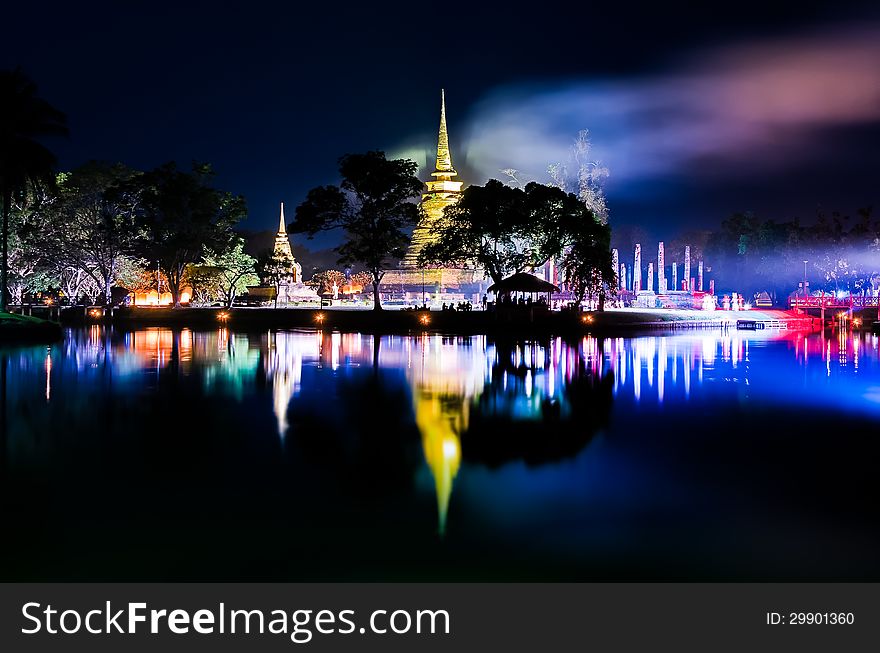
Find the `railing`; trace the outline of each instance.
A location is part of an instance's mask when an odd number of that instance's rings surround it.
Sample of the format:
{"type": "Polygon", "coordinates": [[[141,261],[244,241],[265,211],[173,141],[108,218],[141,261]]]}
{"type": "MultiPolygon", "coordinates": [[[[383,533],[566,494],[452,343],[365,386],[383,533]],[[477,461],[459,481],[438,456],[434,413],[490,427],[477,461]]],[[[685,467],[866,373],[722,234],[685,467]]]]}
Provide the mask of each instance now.
{"type": "Polygon", "coordinates": [[[878,300],[880,300],[877,296],[851,296],[840,298],[833,295],[823,295],[821,296],[797,297],[789,299],[789,304],[791,308],[808,308],[853,309],[878,307],[878,300]]]}

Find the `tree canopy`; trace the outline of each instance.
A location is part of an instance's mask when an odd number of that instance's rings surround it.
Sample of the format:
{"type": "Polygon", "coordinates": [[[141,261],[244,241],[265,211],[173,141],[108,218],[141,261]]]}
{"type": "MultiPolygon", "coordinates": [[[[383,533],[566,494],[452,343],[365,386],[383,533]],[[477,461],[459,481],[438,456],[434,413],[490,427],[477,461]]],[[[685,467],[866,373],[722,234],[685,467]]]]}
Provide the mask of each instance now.
{"type": "Polygon", "coordinates": [[[289,226],[293,233],[306,233],[311,239],[318,231],[343,230],[344,241],[337,249],[340,264],[361,263],[370,274],[374,292],[374,310],[380,310],[379,284],[385,272],[396,260],[401,258],[410,238],[405,229],[416,223],[420,215],[419,206],[412,201],[421,194],[424,184],[415,176],[418,168],[415,162],[405,159],[387,160],[384,152],[372,151],[363,154],[347,154],[339,160],[339,170],[342,180],[339,185],[320,186],[309,191],[304,202],[297,207],[294,222],[289,226]]]}
{"type": "Polygon", "coordinates": [[[7,307],[9,256],[9,220],[14,196],[23,193],[30,187],[42,185],[51,186],[54,182],[55,155],[40,141],[46,136],[67,135],[66,119],[64,114],[39,97],[36,85],[17,68],[16,70],[0,70],[0,201],[2,205],[2,230],[0,236],[2,243],[2,254],[0,258],[0,311],[4,311],[7,307]]]}
{"type": "Polygon", "coordinates": [[[145,231],[137,220],[137,191],[134,182],[141,174],[121,164],[91,162],[69,173],[59,175],[59,202],[46,218],[51,230],[46,236],[56,272],[63,275],[65,270],[81,270],[91,277],[102,293],[106,304],[111,304],[111,289],[119,275],[126,257],[134,257],[145,231]]]}
{"type": "Polygon", "coordinates": [[[140,212],[146,231],[146,255],[151,260],[156,260],[166,277],[175,307],[179,305],[181,288],[187,266],[200,261],[205,250],[223,251],[229,248],[233,238],[232,227],[247,214],[244,198],[212,187],[213,172],[209,165],[194,163],[190,172],[180,171],[174,163],[169,163],[143,175],[140,181],[140,212]]]}
{"type": "Polygon", "coordinates": [[[608,281],[611,265],[609,244],[611,232],[578,197],[557,187],[531,182],[522,189],[508,186],[496,180],[490,180],[483,186],[474,185],[465,189],[459,202],[444,210],[444,223],[435,242],[425,246],[420,257],[421,265],[471,262],[485,270],[495,283],[512,274],[537,268],[553,258],[567,260],[569,273],[586,273],[586,269],[600,271],[600,278],[608,281]]]}
{"type": "Polygon", "coordinates": [[[819,287],[829,292],[842,291],[857,294],[868,289],[872,279],[880,270],[880,220],[875,218],[870,206],[858,210],[854,217],[838,212],[819,211],[814,222],[806,223],[797,218],[780,222],[770,219],[762,219],[751,213],[737,213],[722,222],[721,228],[710,233],[706,250],[718,282],[741,292],[769,291],[773,295],[789,294],[806,275],[819,287]]]}

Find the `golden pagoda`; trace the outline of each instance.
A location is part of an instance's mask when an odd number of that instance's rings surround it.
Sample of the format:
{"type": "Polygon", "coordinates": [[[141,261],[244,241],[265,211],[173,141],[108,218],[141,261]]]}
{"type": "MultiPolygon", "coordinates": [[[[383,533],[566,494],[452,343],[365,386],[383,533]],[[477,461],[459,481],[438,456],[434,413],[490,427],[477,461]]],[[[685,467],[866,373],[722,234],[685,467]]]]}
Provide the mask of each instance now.
{"type": "Polygon", "coordinates": [[[305,303],[320,302],[320,298],[314,289],[304,285],[302,277],[302,268],[293,255],[292,249],[286,228],[283,201],[280,206],[279,228],[275,236],[272,257],[274,262],[272,266],[278,266],[281,272],[279,280],[274,279],[267,275],[262,278],[259,286],[248,286],[248,296],[254,301],[265,303],[272,301],[277,305],[285,306],[291,303],[305,303]]]}
{"type": "Polygon", "coordinates": [[[488,284],[484,272],[471,263],[422,267],[418,266],[418,258],[424,246],[437,241],[444,219],[443,210],[459,201],[463,182],[455,180],[458,174],[453,165],[450,151],[445,108],[445,92],[441,90],[441,111],[435,170],[431,174],[422,197],[422,218],[414,230],[410,244],[398,268],[387,271],[383,278],[380,290],[383,300],[395,299],[414,304],[468,301],[479,304],[488,284]]]}
{"type": "Polygon", "coordinates": [[[413,233],[411,243],[400,266],[406,268],[414,268],[418,266],[418,257],[425,245],[436,242],[443,219],[443,212],[446,207],[456,203],[460,199],[462,182],[452,179],[458,175],[453,166],[450,151],[446,119],[445,98],[445,90],[441,90],[441,111],[435,171],[431,173],[432,180],[426,181],[427,191],[422,197],[423,216],[413,233]]]}
{"type": "MultiPolygon", "coordinates": [[[[281,202],[280,210],[279,227],[275,237],[273,251],[273,257],[294,260],[292,250],[286,228],[283,202],[281,202]]],[[[296,269],[292,269],[293,278],[292,281],[295,282],[299,281],[299,277],[295,274],[300,270],[296,269]]]]}

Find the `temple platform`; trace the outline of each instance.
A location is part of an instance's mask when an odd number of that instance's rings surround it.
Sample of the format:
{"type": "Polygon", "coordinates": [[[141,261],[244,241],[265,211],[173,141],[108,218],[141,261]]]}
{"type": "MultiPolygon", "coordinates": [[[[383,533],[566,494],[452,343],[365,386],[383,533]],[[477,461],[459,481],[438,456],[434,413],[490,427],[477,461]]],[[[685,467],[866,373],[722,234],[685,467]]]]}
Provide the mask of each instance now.
{"type": "Polygon", "coordinates": [[[398,300],[421,303],[423,299],[429,303],[437,303],[443,301],[469,301],[478,305],[492,281],[484,277],[483,271],[472,268],[399,268],[386,272],[379,289],[383,300],[398,300]]]}

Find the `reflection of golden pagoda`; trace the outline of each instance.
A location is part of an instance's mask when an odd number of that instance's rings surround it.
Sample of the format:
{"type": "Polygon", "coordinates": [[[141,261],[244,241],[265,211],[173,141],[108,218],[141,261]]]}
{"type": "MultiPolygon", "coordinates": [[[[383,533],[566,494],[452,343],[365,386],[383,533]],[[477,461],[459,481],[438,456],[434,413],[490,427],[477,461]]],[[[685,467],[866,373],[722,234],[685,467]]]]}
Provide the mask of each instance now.
{"type": "Polygon", "coordinates": [[[456,344],[445,345],[441,337],[424,337],[420,344],[421,363],[409,366],[408,376],[412,385],[414,413],[417,427],[421,435],[424,455],[434,480],[438,510],[438,529],[441,536],[445,532],[449,503],[454,481],[459,469],[461,458],[460,436],[468,429],[470,407],[483,388],[485,373],[484,347],[460,347],[456,344]]]}
{"type": "Polygon", "coordinates": [[[426,461],[434,478],[438,510],[438,529],[441,536],[445,531],[447,514],[454,479],[458,472],[461,456],[460,435],[467,427],[469,403],[469,398],[445,395],[418,385],[414,390],[414,409],[417,426],[421,434],[423,449],[426,461]]]}
{"type": "Polygon", "coordinates": [[[458,175],[452,164],[446,120],[445,91],[441,90],[441,113],[435,171],[431,175],[434,179],[426,182],[427,190],[422,199],[423,216],[413,233],[411,243],[402,262],[402,268],[417,268],[418,257],[425,245],[436,241],[438,228],[442,225],[444,209],[456,203],[460,198],[462,182],[452,180],[458,175]]]}
{"type": "Polygon", "coordinates": [[[455,180],[457,173],[452,163],[446,119],[445,91],[441,91],[441,111],[435,170],[426,184],[426,191],[422,197],[422,218],[414,230],[411,242],[398,269],[387,271],[379,290],[386,298],[397,297],[421,301],[423,295],[429,300],[451,299],[478,301],[485,290],[486,283],[482,271],[468,266],[422,268],[418,267],[418,257],[425,245],[436,242],[444,219],[443,210],[459,201],[463,182],[455,180]]]}

